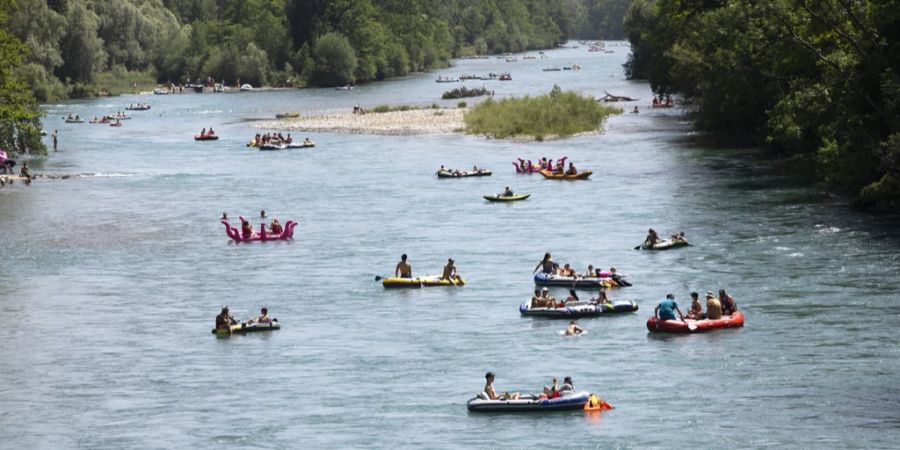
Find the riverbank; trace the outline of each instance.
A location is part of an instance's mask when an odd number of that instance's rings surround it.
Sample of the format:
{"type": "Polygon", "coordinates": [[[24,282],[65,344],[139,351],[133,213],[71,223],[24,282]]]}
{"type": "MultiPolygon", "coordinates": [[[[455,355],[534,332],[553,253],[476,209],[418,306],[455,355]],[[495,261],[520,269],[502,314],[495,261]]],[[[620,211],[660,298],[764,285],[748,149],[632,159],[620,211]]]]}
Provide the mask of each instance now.
{"type": "Polygon", "coordinates": [[[433,109],[429,108],[377,113],[355,114],[350,111],[342,112],[333,112],[297,118],[257,122],[250,125],[255,128],[295,132],[320,132],[344,134],[403,135],[422,135],[449,134],[463,131],[465,127],[463,117],[468,108],[451,108],[433,109]]]}

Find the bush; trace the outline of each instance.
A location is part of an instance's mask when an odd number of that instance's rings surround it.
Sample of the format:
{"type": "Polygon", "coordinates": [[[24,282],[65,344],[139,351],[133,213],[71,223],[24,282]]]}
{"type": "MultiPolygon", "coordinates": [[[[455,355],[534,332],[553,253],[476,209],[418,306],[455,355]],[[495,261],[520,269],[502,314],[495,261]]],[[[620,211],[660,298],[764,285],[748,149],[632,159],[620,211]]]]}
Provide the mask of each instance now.
{"type": "Polygon", "coordinates": [[[466,113],[464,117],[467,132],[473,134],[482,134],[496,138],[506,138],[520,136],[530,136],[539,140],[552,136],[564,137],[583,132],[598,130],[605,119],[610,115],[621,112],[622,110],[600,104],[590,97],[585,97],[573,92],[561,92],[557,85],[550,94],[534,97],[513,98],[496,101],[490,98],[479,104],[466,113]]]}
{"type": "Polygon", "coordinates": [[[442,94],[442,99],[454,99],[468,97],[473,97],[487,95],[491,92],[484,87],[470,89],[464,86],[463,87],[454,89],[450,91],[447,91],[442,94]]]}
{"type": "Polygon", "coordinates": [[[465,108],[467,107],[467,103],[464,101],[460,101],[457,105],[458,108],[465,108]]]}

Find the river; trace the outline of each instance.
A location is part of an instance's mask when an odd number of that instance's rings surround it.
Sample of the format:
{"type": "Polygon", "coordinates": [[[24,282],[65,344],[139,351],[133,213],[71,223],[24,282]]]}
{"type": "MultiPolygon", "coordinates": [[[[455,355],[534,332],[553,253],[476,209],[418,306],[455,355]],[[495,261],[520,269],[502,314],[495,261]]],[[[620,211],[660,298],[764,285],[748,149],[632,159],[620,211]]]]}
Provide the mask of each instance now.
{"type": "Polygon", "coordinates": [[[651,112],[649,85],[624,79],[625,43],[611,43],[612,54],[570,48],[547,51],[547,60],[458,60],[453,68],[360,86],[351,92],[317,89],[105,98],[47,106],[46,129],[59,129],[60,151],[32,164],[37,171],[96,175],[0,189],[0,361],[0,448],[258,448],[713,447],[890,448],[900,439],[900,354],[897,335],[900,290],[897,217],[856,212],[796,175],[798,168],[755,149],[719,149],[697,138],[681,109],[651,112]],[[547,92],[554,85],[599,97],[603,92],[640,97],[641,113],[611,117],[602,135],[525,144],[460,135],[414,137],[312,134],[316,149],[265,153],[243,147],[256,131],[250,121],[293,109],[305,113],[360,105],[441,103],[440,93],[456,85],[434,83],[436,76],[511,71],[513,82],[466,82],[467,87],[488,86],[499,97],[547,92]],[[612,299],[636,299],[638,313],[579,321],[591,333],[576,339],[557,336],[564,322],[520,318],[517,308],[532,292],[531,270],[546,251],[581,271],[589,264],[618,267],[635,285],[611,292],[612,299]],[[479,415],[466,412],[466,401],[481,390],[488,370],[496,372],[498,390],[537,391],[553,377],[573,376],[577,388],[598,393],[617,408],[594,418],[580,412],[545,415],[479,415]],[[658,301],[671,291],[686,310],[689,292],[728,289],[748,318],[745,328],[678,337],[649,334],[644,323],[658,301]],[[230,244],[218,219],[221,213],[256,217],[262,208],[281,220],[299,220],[293,242],[230,244]],[[391,272],[401,253],[408,253],[415,273],[435,273],[452,256],[470,285],[456,289],[385,290],[374,278],[391,272]],[[590,181],[565,183],[516,174],[510,163],[517,157],[564,156],[595,173],[590,181]],[[222,304],[243,319],[265,306],[284,326],[280,331],[218,339],[209,332],[222,304]],[[74,112],[86,118],[114,112],[140,100],[153,106],[120,127],[64,124],[58,117],[74,112]],[[634,251],[650,226],[666,234],[684,230],[695,246],[666,252],[634,251]],[[432,176],[439,166],[493,168],[492,178],[445,180],[432,176]],[[508,186],[533,197],[513,204],[491,204],[480,197],[508,186]],[[194,142],[191,135],[211,125],[222,138],[216,142],[194,142]],[[582,71],[542,72],[543,67],[580,63],[582,71]]]}

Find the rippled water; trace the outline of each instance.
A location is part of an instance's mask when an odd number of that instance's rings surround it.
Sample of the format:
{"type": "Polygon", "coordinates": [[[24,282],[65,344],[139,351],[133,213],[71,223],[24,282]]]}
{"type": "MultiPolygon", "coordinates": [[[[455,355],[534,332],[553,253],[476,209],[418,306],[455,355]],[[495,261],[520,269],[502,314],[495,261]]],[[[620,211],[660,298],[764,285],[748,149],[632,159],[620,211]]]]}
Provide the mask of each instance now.
{"type": "Polygon", "coordinates": [[[47,128],[59,128],[61,151],[34,165],[38,170],[99,175],[0,189],[0,361],[0,446],[117,448],[548,447],[894,447],[900,434],[897,321],[900,312],[896,217],[861,214],[793,177],[798,168],[754,150],[715,148],[699,144],[680,111],[649,112],[649,86],[622,79],[626,47],[617,45],[615,54],[586,53],[586,48],[550,51],[548,60],[460,60],[455,68],[360,87],[350,92],[314,89],[237,94],[110,98],[48,106],[47,128]],[[384,103],[430,103],[453,85],[433,83],[435,76],[511,70],[514,82],[483,82],[500,96],[544,92],[554,84],[598,96],[608,92],[641,97],[642,114],[614,116],[603,135],[525,144],[463,136],[390,137],[314,134],[316,149],[262,153],[242,147],[254,132],[248,121],[286,110],[314,111],[384,103]],[[545,251],[581,270],[590,263],[628,272],[636,286],[612,292],[612,298],[636,299],[642,309],[635,314],[580,321],[591,334],[574,340],[560,337],[561,322],[521,318],[516,308],[533,290],[530,272],[545,251]],[[521,416],[468,414],[464,403],[481,389],[485,371],[496,372],[498,390],[536,391],[553,376],[572,375],[578,388],[597,392],[617,407],[596,419],[577,413],[521,416]],[[658,300],[671,290],[686,309],[688,292],[728,288],[748,317],[746,328],[691,336],[648,335],[644,323],[658,300]],[[434,273],[452,256],[470,283],[466,288],[386,291],[373,278],[390,272],[402,252],[409,254],[415,273],[434,273]],[[217,216],[256,215],[261,208],[282,220],[299,219],[294,242],[229,244],[217,216]],[[208,333],[222,303],[243,319],[264,305],[284,324],[282,331],[220,339],[208,333]],[[568,157],[595,175],[587,182],[560,183],[514,174],[510,160],[543,156],[568,157]],[[154,105],[121,128],[64,124],[56,118],[72,111],[86,117],[112,112],[138,100],[154,105]],[[667,233],[684,229],[696,246],[658,254],[632,250],[650,226],[667,233]],[[441,181],[432,175],[440,165],[492,167],[494,177],[441,181]],[[513,204],[487,204],[480,195],[501,191],[506,184],[533,197],[513,204]],[[191,134],[212,125],[223,138],[216,142],[194,143],[191,134]],[[541,72],[542,67],[578,62],[581,72],[541,72]]]}

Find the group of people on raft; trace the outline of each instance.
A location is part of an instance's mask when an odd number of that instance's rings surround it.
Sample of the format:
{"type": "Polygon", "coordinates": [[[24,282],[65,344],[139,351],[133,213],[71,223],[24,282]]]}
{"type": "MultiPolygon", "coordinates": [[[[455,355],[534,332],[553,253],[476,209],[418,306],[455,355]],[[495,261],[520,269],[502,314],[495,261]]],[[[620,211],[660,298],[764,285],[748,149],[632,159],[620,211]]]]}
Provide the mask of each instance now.
{"type": "MultiPolygon", "coordinates": [[[[215,323],[215,330],[230,331],[232,325],[237,325],[239,322],[230,315],[228,305],[222,307],[220,314],[216,316],[215,323]]],[[[266,307],[262,307],[259,315],[249,319],[245,322],[247,325],[258,324],[271,324],[273,320],[268,317],[268,311],[266,307]]]]}
{"type": "MultiPolygon", "coordinates": [[[[273,145],[290,144],[294,142],[290,133],[288,133],[286,137],[281,134],[283,133],[267,133],[263,134],[257,134],[247,145],[251,147],[257,147],[269,144],[273,145]]],[[[309,138],[305,138],[302,145],[312,145],[313,143],[309,138]]]]}
{"type": "MultiPolygon", "coordinates": [[[[409,263],[407,254],[401,254],[401,261],[397,263],[394,273],[395,277],[404,278],[413,278],[411,264],[409,263]]],[[[448,258],[447,264],[443,267],[442,274],[440,278],[441,280],[445,280],[458,282],[462,280],[455,265],[455,261],[451,258],[448,258]]]]}
{"type": "Polygon", "coordinates": [[[692,302],[687,314],[685,316],[678,307],[674,294],[669,293],[663,301],[655,308],[654,315],[659,321],[668,320],[716,320],[720,319],[724,316],[730,316],[737,311],[737,307],[733,297],[728,294],[724,289],[721,289],[717,298],[710,290],[706,294],[706,313],[703,312],[703,307],[697,292],[692,292],[690,295],[692,302]]]}
{"type": "MultiPolygon", "coordinates": [[[[644,246],[651,247],[660,243],[663,241],[655,230],[651,228],[648,230],[648,234],[644,242],[644,246]]],[[[687,243],[685,236],[685,234],[682,230],[681,232],[671,235],[670,238],[673,242],[680,242],[687,243]]]]}
{"type": "MultiPolygon", "coordinates": [[[[533,272],[540,270],[544,274],[568,277],[603,278],[602,270],[599,267],[595,268],[593,264],[589,264],[587,270],[583,273],[579,273],[571,268],[570,264],[567,263],[562,266],[552,260],[551,254],[548,251],[534,269],[533,272]]],[[[608,276],[619,286],[632,286],[622,275],[617,272],[617,267],[610,267],[608,276]]]]}
{"type": "MultiPolygon", "coordinates": [[[[572,377],[566,376],[563,381],[562,386],[560,386],[557,378],[552,378],[552,384],[543,386],[542,393],[538,396],[538,400],[554,399],[568,394],[575,393],[575,389],[572,377]]],[[[489,400],[520,400],[521,394],[517,392],[504,392],[499,395],[493,386],[495,375],[491,372],[487,372],[485,376],[486,382],[483,392],[489,400]]]]}
{"type": "Polygon", "coordinates": [[[674,105],[674,101],[671,96],[672,95],[667,95],[664,97],[661,95],[653,97],[653,103],[652,103],[654,107],[665,106],[669,107],[674,105]]]}
{"type": "Polygon", "coordinates": [[[131,110],[140,111],[147,110],[151,109],[150,105],[149,105],[145,103],[139,103],[135,104],[129,104],[126,110],[131,110]]]}
{"type": "Polygon", "coordinates": [[[561,172],[567,158],[566,156],[557,160],[555,166],[553,160],[546,157],[543,157],[538,160],[537,166],[530,160],[524,160],[521,158],[517,158],[518,160],[519,172],[524,173],[528,173],[537,172],[541,170],[549,170],[553,172],[561,172]]]}
{"type": "Polygon", "coordinates": [[[568,297],[564,301],[559,301],[549,293],[547,286],[542,288],[535,288],[534,294],[530,301],[531,308],[563,308],[577,304],[610,304],[612,303],[607,296],[606,292],[601,288],[597,297],[583,302],[579,297],[574,289],[570,289],[568,297]]]}
{"type": "Polygon", "coordinates": [[[216,137],[214,130],[210,127],[208,132],[206,128],[203,128],[199,134],[199,138],[211,138],[216,137]]]}
{"type": "MultiPolygon", "coordinates": [[[[254,233],[252,226],[248,220],[242,216],[240,217],[241,223],[241,236],[245,239],[251,238],[257,233],[254,233]]],[[[277,218],[272,218],[272,220],[268,226],[264,224],[262,225],[263,229],[269,229],[269,234],[276,235],[281,235],[284,230],[283,226],[280,223],[277,218]]],[[[260,219],[268,219],[265,210],[260,210],[260,219]]],[[[228,220],[227,212],[223,212],[222,215],[221,220],[228,220]]]]}

